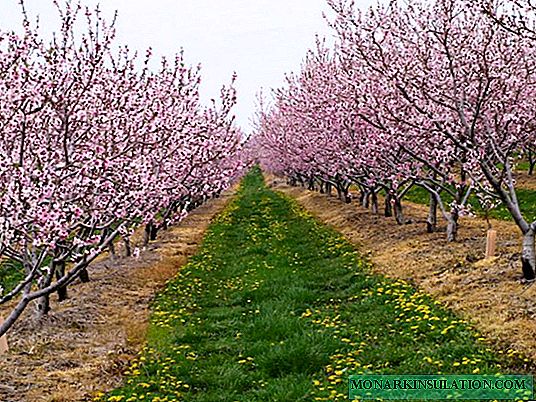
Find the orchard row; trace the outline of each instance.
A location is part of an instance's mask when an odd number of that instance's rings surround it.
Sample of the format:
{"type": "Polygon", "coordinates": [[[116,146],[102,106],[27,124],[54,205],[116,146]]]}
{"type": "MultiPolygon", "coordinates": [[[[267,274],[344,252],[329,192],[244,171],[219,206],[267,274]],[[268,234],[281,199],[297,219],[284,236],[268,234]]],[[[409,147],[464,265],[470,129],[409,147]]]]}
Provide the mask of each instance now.
{"type": "Polygon", "coordinates": [[[336,39],[333,49],[318,39],[316,48],[308,52],[300,71],[289,75],[285,86],[274,91],[273,105],[261,105],[256,146],[260,149],[262,163],[265,168],[287,176],[290,181],[329,191],[335,186],[341,198],[348,199],[349,186],[356,185],[361,189],[361,200],[378,210],[378,193],[386,195],[386,214],[394,213],[399,225],[404,223],[401,200],[413,186],[421,186],[430,194],[429,232],[435,230],[438,209],[446,220],[448,241],[456,241],[459,216],[469,213],[468,199],[477,196],[484,210],[503,203],[523,235],[522,264],[524,277],[529,280],[535,279],[536,256],[534,243],[536,224],[522,215],[516,193],[515,166],[523,157],[533,162],[536,148],[536,32],[532,29],[536,14],[536,9],[528,0],[516,2],[456,0],[411,1],[387,1],[364,12],[357,11],[353,1],[327,0],[336,15],[330,23],[336,39]]]}
{"type": "Polygon", "coordinates": [[[10,314],[0,328],[0,336],[7,331],[30,303],[34,300],[40,315],[49,311],[49,295],[57,291],[61,300],[67,296],[66,288],[75,278],[88,279],[86,266],[119,238],[124,239],[126,251],[130,252],[129,238],[137,226],[145,225],[146,239],[154,238],[158,230],[183,217],[189,210],[226,189],[247,168],[248,160],[242,133],[235,126],[232,110],[237,100],[233,82],[222,88],[219,100],[206,107],[199,100],[200,68],[187,66],[181,50],[174,58],[156,60],[149,50],[142,56],[115,42],[114,22],[108,23],[98,10],[86,9],[72,2],[61,5],[54,2],[61,17],[61,27],[50,40],[46,39],[30,21],[23,7],[23,25],[19,33],[0,31],[0,230],[0,257],[5,269],[20,269],[23,275],[7,289],[0,289],[0,305],[10,302],[10,314]]]}

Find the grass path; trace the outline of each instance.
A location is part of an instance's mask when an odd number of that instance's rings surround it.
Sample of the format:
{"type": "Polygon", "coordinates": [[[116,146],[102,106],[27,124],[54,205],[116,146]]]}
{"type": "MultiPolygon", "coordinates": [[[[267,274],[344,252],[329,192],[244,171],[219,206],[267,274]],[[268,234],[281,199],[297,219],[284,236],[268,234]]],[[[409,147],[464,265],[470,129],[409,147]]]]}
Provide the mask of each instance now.
{"type": "Polygon", "coordinates": [[[254,171],[244,179],[236,198],[212,225],[199,252],[155,300],[147,344],[126,374],[125,387],[95,399],[106,401],[274,401],[290,402],[324,400],[347,401],[347,378],[348,374],[369,373],[385,374],[488,373],[507,372],[522,363],[518,357],[494,354],[483,339],[465,323],[426,295],[417,291],[404,281],[397,281],[371,274],[369,266],[342,236],[317,222],[294,202],[266,188],[259,171],[254,171]]]}

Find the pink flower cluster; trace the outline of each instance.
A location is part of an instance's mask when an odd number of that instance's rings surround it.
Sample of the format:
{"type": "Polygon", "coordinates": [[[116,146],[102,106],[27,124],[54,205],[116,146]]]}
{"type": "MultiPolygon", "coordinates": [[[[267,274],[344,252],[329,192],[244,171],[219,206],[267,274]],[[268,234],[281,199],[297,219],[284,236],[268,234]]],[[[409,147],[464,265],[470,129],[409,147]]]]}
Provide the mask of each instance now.
{"type": "MultiPolygon", "coordinates": [[[[219,100],[208,106],[201,105],[199,97],[200,67],[187,66],[181,51],[172,59],[156,60],[149,49],[143,58],[125,46],[116,46],[113,24],[108,24],[98,10],[84,9],[71,1],[62,6],[55,2],[63,23],[51,42],[45,41],[27,19],[20,34],[0,31],[0,200],[0,257],[17,261],[24,267],[25,279],[13,289],[0,290],[0,304],[22,294],[20,307],[66,285],[119,235],[127,237],[134,227],[142,223],[160,227],[185,216],[187,209],[217,195],[239,177],[249,165],[243,135],[234,123],[233,108],[236,102],[235,80],[222,88],[219,100]],[[54,275],[65,263],[73,268],[67,273],[62,272],[54,283],[54,275]],[[39,289],[32,288],[37,281],[39,289]]],[[[0,329],[1,335],[13,321],[11,315],[0,329]]]]}
{"type": "Polygon", "coordinates": [[[359,186],[364,204],[370,198],[377,203],[377,192],[384,190],[389,204],[394,205],[398,223],[404,223],[400,201],[412,186],[420,186],[430,193],[429,231],[435,229],[435,210],[439,209],[448,223],[447,236],[450,241],[455,241],[459,215],[470,213],[467,202],[475,193],[486,208],[499,202],[504,204],[525,237],[523,249],[523,271],[526,279],[534,279],[536,263],[534,244],[536,224],[522,214],[517,200],[514,173],[516,162],[525,155],[532,158],[536,144],[534,136],[536,72],[535,35],[525,34],[535,20],[536,8],[529,8],[521,1],[517,5],[499,1],[476,2],[468,0],[386,1],[365,11],[357,10],[353,1],[327,0],[336,15],[330,23],[337,40],[332,51],[319,40],[314,50],[309,51],[300,72],[288,75],[286,86],[274,91],[274,103],[259,110],[256,144],[264,168],[289,176],[291,181],[325,188],[333,185],[345,199],[351,184],[359,186]]]}

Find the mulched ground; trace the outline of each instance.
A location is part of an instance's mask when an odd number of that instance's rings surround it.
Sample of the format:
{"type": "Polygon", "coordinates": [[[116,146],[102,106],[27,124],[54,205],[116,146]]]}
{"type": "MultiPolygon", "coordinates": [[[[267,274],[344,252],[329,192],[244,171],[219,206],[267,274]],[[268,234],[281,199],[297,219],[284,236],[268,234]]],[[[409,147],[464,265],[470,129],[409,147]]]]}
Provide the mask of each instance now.
{"type": "Polygon", "coordinates": [[[121,374],[128,363],[138,352],[144,340],[149,312],[149,304],[157,290],[162,288],[166,281],[174,276],[196,250],[203,238],[206,229],[215,215],[221,212],[230,199],[232,191],[219,198],[211,201],[194,211],[182,222],[166,231],[137,258],[101,259],[90,267],[91,284],[76,284],[70,287],[68,300],[60,304],[52,296],[52,311],[46,320],[37,322],[32,318],[32,307],[7,335],[11,350],[8,355],[0,356],[0,402],[74,401],[89,400],[98,391],[106,391],[121,385],[121,374]]]}
{"type": "Polygon", "coordinates": [[[388,276],[407,279],[468,319],[500,349],[520,353],[536,363],[536,286],[524,283],[521,279],[520,255],[521,239],[520,232],[512,222],[492,221],[492,225],[498,232],[498,256],[490,261],[484,260],[487,228],[485,221],[477,218],[461,218],[458,242],[451,244],[446,242],[444,232],[427,234],[425,222],[427,206],[405,203],[405,213],[412,223],[400,226],[391,218],[375,215],[354,203],[346,204],[333,197],[286,185],[284,179],[270,177],[266,180],[271,187],[292,197],[321,220],[340,231],[374,262],[377,271],[388,276]]]}

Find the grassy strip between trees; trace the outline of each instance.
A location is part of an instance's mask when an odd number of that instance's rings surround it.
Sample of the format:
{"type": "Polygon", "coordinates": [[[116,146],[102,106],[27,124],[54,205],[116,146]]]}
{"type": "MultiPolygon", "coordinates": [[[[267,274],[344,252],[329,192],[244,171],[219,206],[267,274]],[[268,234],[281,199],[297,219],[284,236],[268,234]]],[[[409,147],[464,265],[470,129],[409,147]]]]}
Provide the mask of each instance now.
{"type": "MultiPolygon", "coordinates": [[[[24,270],[23,265],[19,263],[11,260],[0,261],[0,286],[4,291],[5,294],[12,290],[14,286],[24,279],[24,270]]],[[[0,292],[0,296],[3,294],[0,292]]]]}
{"type": "Polygon", "coordinates": [[[236,198],[211,226],[199,252],[155,300],[146,346],[128,370],[124,387],[95,398],[100,401],[284,401],[347,401],[347,378],[349,374],[368,373],[384,374],[491,373],[522,372],[525,361],[511,351],[496,355],[481,336],[465,322],[404,281],[388,279],[371,273],[370,266],[341,235],[317,222],[293,201],[266,189],[259,170],[255,170],[244,179],[236,198]]]}
{"type": "MultiPolygon", "coordinates": [[[[536,191],[522,188],[518,188],[516,191],[522,213],[531,222],[536,220],[536,191]]],[[[404,199],[419,204],[429,204],[429,195],[428,191],[421,187],[415,186],[405,195],[404,199]]],[[[496,207],[489,210],[489,217],[501,220],[512,221],[512,217],[506,207],[501,203],[496,207]]],[[[477,197],[473,195],[468,199],[473,212],[480,216],[485,216],[485,212],[482,208],[477,197]]],[[[444,201],[448,204],[452,202],[453,198],[446,194],[444,196],[444,201]]]]}

